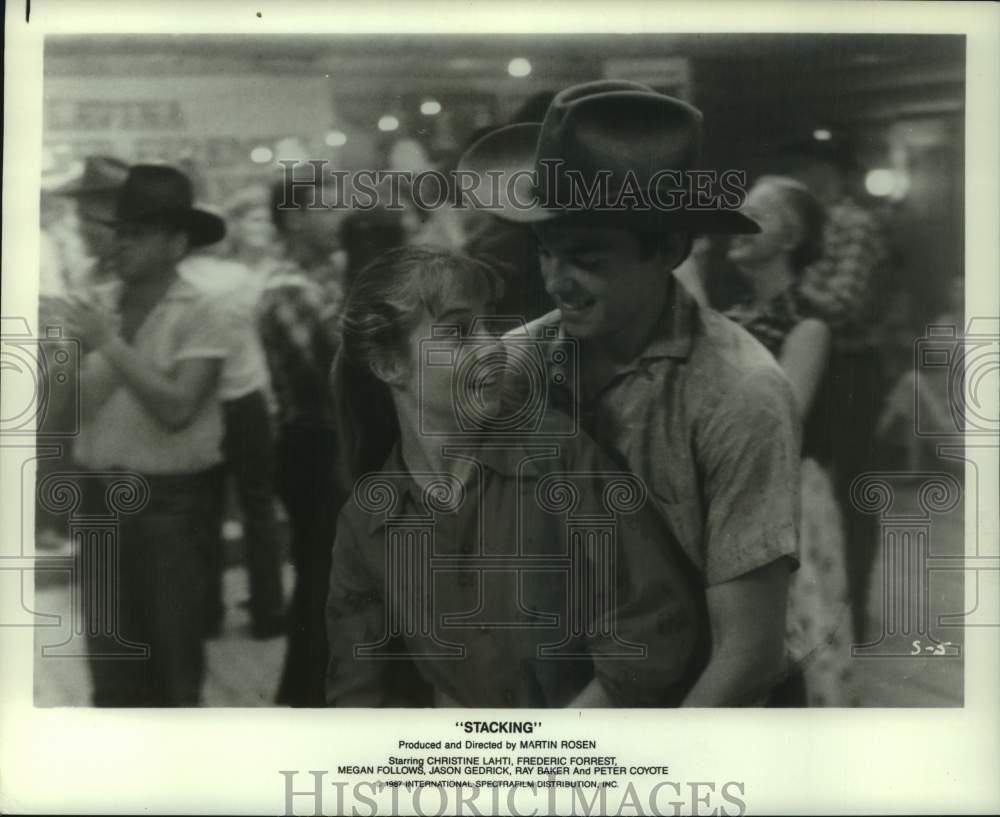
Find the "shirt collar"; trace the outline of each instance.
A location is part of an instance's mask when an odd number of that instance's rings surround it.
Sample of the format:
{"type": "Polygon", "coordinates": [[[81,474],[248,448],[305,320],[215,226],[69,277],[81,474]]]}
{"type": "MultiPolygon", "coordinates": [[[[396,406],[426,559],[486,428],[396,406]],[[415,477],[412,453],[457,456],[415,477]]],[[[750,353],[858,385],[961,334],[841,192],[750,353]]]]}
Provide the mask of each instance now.
{"type": "MultiPolygon", "coordinates": [[[[542,475],[542,470],[535,460],[530,458],[532,453],[550,453],[549,459],[559,451],[552,445],[546,445],[545,438],[538,438],[535,451],[531,439],[516,439],[509,442],[470,438],[469,443],[457,442],[449,446],[455,456],[467,454],[474,457],[484,468],[504,477],[514,479],[536,479],[542,475]]],[[[423,491],[411,474],[402,458],[400,445],[397,441],[378,473],[390,479],[396,491],[396,504],[387,511],[370,513],[367,532],[372,535],[385,526],[386,516],[401,515],[408,503],[420,507],[423,501],[423,491]]]]}
{"type": "MultiPolygon", "coordinates": [[[[651,337],[641,352],[633,359],[615,366],[598,392],[602,391],[614,380],[645,368],[654,361],[669,359],[683,361],[689,358],[692,350],[696,329],[699,304],[672,275],[664,308],[654,325],[651,337]]],[[[558,341],[545,343],[545,357],[549,370],[562,370],[562,375],[554,393],[567,400],[567,395],[576,393],[574,367],[565,365],[566,356],[554,357],[562,345],[559,340],[566,341],[568,337],[560,320],[558,309],[537,320],[537,324],[558,326],[558,341]]],[[[578,367],[586,366],[585,351],[581,353],[578,346],[578,367]]]]}

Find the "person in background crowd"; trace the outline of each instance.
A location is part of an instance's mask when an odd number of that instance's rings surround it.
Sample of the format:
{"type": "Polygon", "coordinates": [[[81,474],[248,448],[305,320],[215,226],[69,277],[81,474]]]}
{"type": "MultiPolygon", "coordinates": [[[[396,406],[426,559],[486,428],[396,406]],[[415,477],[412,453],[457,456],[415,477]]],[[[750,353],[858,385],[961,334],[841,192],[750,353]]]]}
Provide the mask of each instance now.
{"type": "MultiPolygon", "coordinates": [[[[178,262],[178,273],[202,291],[221,299],[235,318],[239,336],[223,366],[220,389],[225,418],[224,448],[226,469],[234,478],[243,518],[250,586],[250,606],[253,635],[259,638],[273,637],[284,631],[284,606],[280,575],[280,545],[274,507],[272,445],[266,398],[268,375],[256,329],[254,312],[259,285],[242,264],[230,262],[207,253],[207,248],[197,248],[178,262]]],[[[106,274],[95,271],[113,264],[113,222],[116,199],[129,168],[127,164],[111,157],[93,157],[87,161],[82,178],[60,189],[62,194],[76,199],[82,236],[94,265],[83,277],[82,283],[100,281],[106,274]]],[[[205,632],[210,635],[218,635],[225,612],[222,591],[222,543],[218,539],[208,555],[213,568],[205,632]]]]}
{"type": "MultiPolygon", "coordinates": [[[[177,266],[190,250],[222,240],[226,224],[216,216],[194,206],[191,181],[174,167],[137,165],[129,169],[114,210],[114,268],[118,278],[90,300],[72,295],[65,306],[67,331],[81,341],[87,353],[81,369],[81,427],[73,458],[95,478],[83,480],[92,514],[106,513],[104,474],[124,471],[140,475],[149,489],[148,503],[133,513],[122,515],[118,532],[117,630],[113,635],[88,633],[94,702],[96,706],[197,706],[200,700],[204,672],[203,627],[209,571],[206,563],[221,495],[223,417],[219,389],[221,370],[233,343],[232,320],[219,303],[179,276],[177,266]],[[150,647],[147,660],[104,657],[114,638],[150,647]]],[[[91,592],[82,594],[87,605],[107,605],[107,599],[91,592]]]]}
{"type": "MultiPolygon", "coordinates": [[[[225,430],[223,444],[225,468],[235,485],[242,518],[250,596],[251,632],[255,638],[264,639],[284,634],[286,627],[281,571],[281,545],[275,505],[274,478],[274,443],[268,396],[270,386],[268,369],[258,332],[256,311],[261,290],[259,279],[242,263],[195,251],[184,258],[178,266],[180,276],[224,304],[233,316],[236,341],[223,366],[219,387],[224,413],[225,430]]],[[[224,618],[222,517],[217,524],[218,534],[210,557],[213,567],[206,621],[206,635],[217,636],[221,631],[224,618]]]]}
{"type": "Polygon", "coordinates": [[[225,207],[227,222],[229,230],[229,258],[248,267],[256,285],[261,289],[269,274],[280,264],[282,246],[277,229],[272,217],[269,188],[263,185],[256,185],[245,189],[235,194],[225,207]]]}
{"type": "Polygon", "coordinates": [[[790,584],[787,630],[789,649],[805,679],[807,704],[811,706],[846,706],[850,697],[850,609],[846,583],[845,546],[841,516],[827,469],[831,456],[830,440],[831,416],[827,370],[831,333],[823,321],[815,317],[814,307],[801,293],[803,270],[820,256],[825,215],[822,207],[806,186],[785,177],[764,176],[752,187],[743,211],[761,225],[760,234],[733,237],[728,255],[745,277],[752,293],[751,301],[726,313],[749,331],[774,355],[789,377],[804,425],[800,556],[801,566],[790,584]]]}
{"type": "MultiPolygon", "coordinates": [[[[340,516],[333,554],[327,615],[331,655],[327,699],[335,706],[383,706],[392,703],[394,691],[413,707],[417,690],[399,689],[400,656],[409,655],[432,692],[434,706],[676,706],[699,672],[695,649],[707,624],[675,541],[651,506],[637,509],[637,516],[616,528],[614,586],[606,597],[598,581],[591,587],[611,609],[584,634],[571,630],[582,611],[570,607],[576,599],[588,606],[602,603],[585,590],[580,596],[568,591],[565,573],[527,570],[517,582],[504,583],[502,574],[470,568],[437,575],[432,592],[434,637],[462,647],[465,655],[427,656],[428,641],[417,632],[408,632],[393,661],[356,657],[356,648],[389,632],[386,609],[413,610],[414,594],[426,589],[419,574],[407,574],[398,585],[387,578],[384,516],[350,500],[340,516]],[[477,610],[491,597],[489,620],[507,623],[476,627],[447,625],[445,615],[477,610]],[[550,627],[537,620],[524,624],[527,610],[565,612],[550,627]],[[541,651],[544,644],[572,644],[573,654],[547,660],[541,651]],[[620,657],[623,642],[645,647],[642,661],[620,657]]],[[[463,502],[435,527],[434,555],[506,555],[526,532],[524,561],[570,552],[563,514],[548,510],[535,497],[546,474],[580,475],[578,515],[602,512],[600,473],[618,470],[585,435],[563,440],[546,434],[548,420],[516,437],[459,429],[454,410],[468,399],[485,415],[505,417],[501,380],[488,384],[461,376],[462,366],[430,366],[420,351],[437,323],[460,326],[452,348],[467,360],[497,351],[497,339],[469,337],[469,327],[490,314],[503,283],[487,265],[454,253],[423,248],[407,248],[387,253],[366,268],[348,294],[343,319],[343,356],[338,360],[342,397],[365,463],[392,449],[379,468],[404,496],[396,513],[424,514],[422,492],[446,475],[467,486],[463,502]],[[369,424],[376,403],[395,420],[393,433],[369,424]],[[444,454],[444,443],[461,448],[461,456],[444,454]],[[537,454],[543,444],[553,444],[548,456],[537,454]],[[446,436],[421,434],[427,426],[446,436]],[[483,530],[484,541],[476,543],[476,529],[483,530]]],[[[350,483],[364,475],[365,467],[349,476],[350,483]]]]}
{"type": "Polygon", "coordinates": [[[114,241],[114,222],[117,197],[128,172],[128,164],[111,156],[90,156],[85,159],[81,176],[54,190],[52,194],[68,198],[75,203],[77,223],[82,244],[87,256],[79,269],[65,269],[66,290],[72,291],[105,281],[113,280],[114,272],[110,265],[114,241]]]}
{"type": "MultiPolygon", "coordinates": [[[[391,147],[388,157],[388,170],[405,174],[398,183],[398,199],[407,245],[429,246],[444,249],[457,249],[461,247],[464,237],[461,217],[452,204],[449,190],[442,190],[438,181],[431,177],[420,177],[421,173],[436,169],[418,140],[406,138],[396,141],[391,147]],[[417,179],[420,185],[416,191],[410,184],[417,179]]],[[[383,183],[380,197],[383,203],[393,201],[392,184],[383,183]]]]}
{"type": "Polygon", "coordinates": [[[862,641],[870,572],[877,541],[877,518],[855,508],[850,498],[850,485],[857,476],[875,468],[876,426],[885,391],[876,331],[880,322],[876,308],[889,255],[883,229],[876,216],[858,203],[853,192],[858,171],[851,146],[835,139],[828,142],[805,141],[792,143],[784,150],[791,165],[790,174],[814,192],[828,212],[821,254],[802,274],[801,295],[831,330],[832,343],[829,371],[835,387],[830,395],[834,402],[835,432],[833,470],[836,494],[845,512],[848,580],[852,599],[855,639],[862,641]]]}
{"type": "Polygon", "coordinates": [[[351,212],[344,219],[341,226],[341,243],[346,255],[346,267],[344,276],[345,290],[349,291],[352,284],[361,270],[382,253],[404,246],[406,242],[406,233],[399,213],[382,208],[351,212]]]}
{"type": "Polygon", "coordinates": [[[76,226],[76,214],[66,197],[52,193],[51,189],[43,188],[40,199],[40,258],[39,297],[66,295],[72,283],[69,277],[69,269],[79,270],[85,266],[85,251],[76,226]]]}
{"type": "Polygon", "coordinates": [[[343,294],[342,283],[330,256],[339,248],[339,230],[347,210],[321,206],[326,191],[320,182],[297,180],[293,183],[278,182],[271,191],[272,217],[283,245],[283,263],[272,270],[264,284],[258,308],[258,325],[278,409],[277,486],[288,515],[291,529],[291,556],[296,576],[289,620],[289,641],[277,702],[294,706],[322,706],[327,656],[324,614],[332,539],[324,541],[321,532],[331,496],[331,478],[336,448],[332,409],[329,394],[329,371],[339,344],[338,317],[343,294]]]}
{"type": "MultiPolygon", "coordinates": [[[[928,471],[957,468],[959,476],[963,474],[963,461],[940,456],[937,450],[943,439],[930,435],[913,433],[918,426],[917,411],[925,418],[926,427],[940,429],[954,428],[951,372],[948,366],[924,367],[919,374],[912,368],[914,328],[889,313],[886,322],[900,337],[896,347],[908,353],[905,362],[901,361],[899,368],[910,366],[895,382],[886,399],[876,427],[876,433],[883,448],[887,449],[887,458],[913,471],[928,471]]],[[[959,337],[965,332],[965,280],[963,271],[952,274],[943,311],[935,316],[928,324],[955,328],[959,337]]],[[[900,304],[900,314],[907,314],[907,303],[900,304]]]]}
{"type": "MultiPolygon", "coordinates": [[[[540,245],[542,277],[558,309],[528,325],[527,332],[545,348],[555,342],[543,340],[552,329],[578,340],[580,379],[551,387],[554,399],[577,402],[583,426],[613,457],[646,483],[696,570],[709,613],[711,633],[707,666],[683,702],[689,706],[730,706],[782,700],[785,669],[784,629],[789,578],[797,563],[800,461],[797,418],[789,382],[768,352],[744,330],[713,311],[699,308],[670,272],[688,255],[693,235],[759,232],[756,223],[732,209],[614,209],[615,196],[632,177],[649,199],[655,170],[691,171],[700,152],[702,116],[696,108],[634,82],[602,81],[570,87],[555,96],[541,125],[513,125],[488,134],[467,152],[460,165],[485,176],[489,170],[536,170],[547,185],[543,162],[561,162],[559,173],[576,170],[592,185],[594,169],[610,172],[605,196],[586,209],[567,211],[541,205],[555,199],[551,187],[540,191],[537,207],[506,215],[532,224],[540,245]]],[[[552,182],[565,189],[569,179],[558,174],[552,182]]]]}
{"type": "MultiPolygon", "coordinates": [[[[48,241],[49,232],[43,223],[42,262],[39,293],[39,324],[41,328],[61,325],[64,317],[62,307],[65,297],[84,291],[94,283],[110,277],[109,264],[114,244],[113,223],[117,194],[127,174],[127,164],[112,157],[92,156],[84,160],[82,174],[52,189],[42,198],[72,202],[82,253],[67,256],[57,253],[53,241],[48,241]]],[[[62,405],[49,404],[40,417],[36,443],[39,454],[37,479],[39,483],[48,475],[72,468],[71,451],[73,439],[64,433],[74,427],[73,406],[68,402],[62,405]]],[[[67,539],[63,521],[37,502],[36,507],[36,545],[42,549],[59,550],[67,539]]],[[[47,203],[43,208],[43,219],[51,208],[47,203]]]]}

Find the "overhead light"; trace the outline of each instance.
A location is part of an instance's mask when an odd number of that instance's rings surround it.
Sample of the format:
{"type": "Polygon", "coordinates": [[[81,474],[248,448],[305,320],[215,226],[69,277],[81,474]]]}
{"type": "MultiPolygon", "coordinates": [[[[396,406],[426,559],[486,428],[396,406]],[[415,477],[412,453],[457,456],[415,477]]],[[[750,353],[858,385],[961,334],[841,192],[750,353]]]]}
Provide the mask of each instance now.
{"type": "Polygon", "coordinates": [[[441,103],[433,99],[428,99],[421,103],[420,110],[421,114],[428,116],[438,115],[442,109],[441,103]]]}
{"type": "Polygon", "coordinates": [[[814,130],[813,135],[814,139],[818,141],[828,141],[832,138],[832,134],[830,130],[823,128],[814,130]]]}
{"type": "Polygon", "coordinates": [[[250,154],[250,158],[254,163],[263,164],[272,161],[274,155],[272,150],[266,146],[258,146],[253,148],[250,154]]]}
{"type": "Polygon", "coordinates": [[[300,138],[296,136],[288,136],[280,139],[275,143],[275,153],[283,159],[294,159],[302,162],[308,154],[308,151],[300,138]]]}
{"type": "Polygon", "coordinates": [[[344,132],[337,130],[330,130],[326,135],[324,140],[326,145],[333,147],[339,147],[347,143],[347,137],[344,132]]]}
{"type": "Polygon", "coordinates": [[[893,170],[882,168],[870,170],[866,175],[864,182],[866,190],[870,195],[878,197],[884,197],[892,195],[896,191],[897,185],[897,180],[896,175],[893,170]]]}
{"type": "Polygon", "coordinates": [[[528,76],[532,70],[531,62],[524,58],[519,57],[511,60],[508,65],[507,69],[510,76],[520,78],[528,76]]]}
{"type": "Polygon", "coordinates": [[[388,132],[397,130],[400,124],[397,117],[390,115],[385,115],[380,118],[378,122],[378,129],[385,132],[388,132]]]}

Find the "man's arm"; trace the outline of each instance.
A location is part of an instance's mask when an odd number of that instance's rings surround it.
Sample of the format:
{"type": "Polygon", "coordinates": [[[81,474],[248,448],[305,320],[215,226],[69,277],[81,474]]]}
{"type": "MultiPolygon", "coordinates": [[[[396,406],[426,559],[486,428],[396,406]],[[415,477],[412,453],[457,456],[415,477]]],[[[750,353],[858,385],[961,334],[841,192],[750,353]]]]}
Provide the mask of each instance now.
{"type": "Polygon", "coordinates": [[[162,425],[171,430],[180,430],[188,425],[205,398],[209,395],[217,383],[223,362],[223,358],[194,358],[180,361],[169,375],[159,372],[119,337],[112,337],[98,349],[120,376],[124,385],[130,389],[144,406],[162,425]]]}
{"type": "MultiPolygon", "coordinates": [[[[117,335],[112,316],[97,304],[75,298],[66,321],[70,334],[101,355],[120,380],[158,421],[171,431],[184,428],[217,383],[225,355],[229,351],[225,347],[229,317],[223,313],[208,309],[192,312],[192,331],[195,336],[203,335],[212,340],[201,353],[180,358],[170,372],[160,371],[138,352],[117,335]]],[[[204,339],[188,337],[185,341],[195,347],[204,339]]]]}
{"type": "Polygon", "coordinates": [[[719,402],[696,434],[696,451],[704,478],[703,488],[706,507],[705,582],[712,646],[706,669],[684,701],[684,706],[730,706],[752,704],[779,680],[784,668],[784,636],[789,572],[796,565],[800,499],[800,437],[791,385],[777,366],[757,365],[746,371],[719,402]]]}
{"type": "Polygon", "coordinates": [[[739,706],[753,703],[764,696],[785,670],[784,632],[790,564],[785,558],[731,580],[707,589],[707,602],[712,638],[712,649],[705,669],[684,700],[683,705],[693,707],[739,706]]]}

